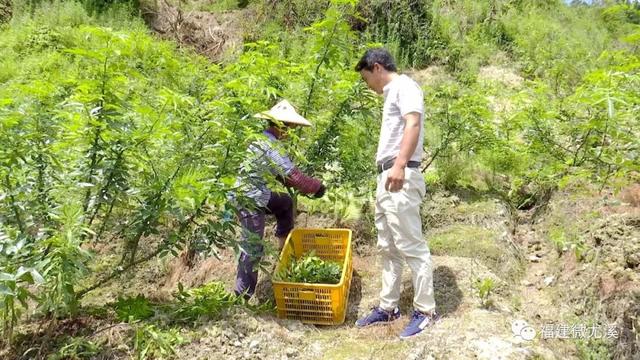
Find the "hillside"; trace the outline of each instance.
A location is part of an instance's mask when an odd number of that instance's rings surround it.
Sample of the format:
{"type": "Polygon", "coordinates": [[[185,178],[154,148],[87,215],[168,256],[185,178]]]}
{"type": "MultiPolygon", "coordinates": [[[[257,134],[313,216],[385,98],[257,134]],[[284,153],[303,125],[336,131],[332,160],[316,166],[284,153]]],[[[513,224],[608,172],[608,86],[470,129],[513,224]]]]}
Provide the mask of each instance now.
{"type": "Polygon", "coordinates": [[[640,50],[640,6],[635,2],[605,1],[589,5],[581,2],[510,0],[456,1],[434,0],[149,1],[0,1],[0,296],[4,359],[379,359],[640,359],[640,50]],[[315,326],[276,318],[270,278],[276,256],[272,220],[267,223],[268,256],[262,264],[257,296],[248,302],[232,295],[240,235],[233,204],[228,201],[248,145],[264,126],[251,116],[283,98],[290,100],[315,127],[293,134],[286,148],[305,171],[322,179],[329,191],[320,201],[296,194],[296,227],[353,229],[354,269],[345,324],[338,326],[315,326]],[[375,158],[382,104],[353,69],[365,48],[381,45],[392,51],[402,72],[417,80],[426,95],[425,156],[421,164],[428,193],[422,205],[423,234],[433,256],[437,310],[444,318],[425,334],[405,342],[397,339],[412,305],[411,275],[405,268],[401,306],[404,318],[392,326],[358,330],[353,323],[379,301],[380,268],[374,220],[375,158]],[[536,331],[531,340],[514,333],[514,324],[525,322],[536,331]]]}

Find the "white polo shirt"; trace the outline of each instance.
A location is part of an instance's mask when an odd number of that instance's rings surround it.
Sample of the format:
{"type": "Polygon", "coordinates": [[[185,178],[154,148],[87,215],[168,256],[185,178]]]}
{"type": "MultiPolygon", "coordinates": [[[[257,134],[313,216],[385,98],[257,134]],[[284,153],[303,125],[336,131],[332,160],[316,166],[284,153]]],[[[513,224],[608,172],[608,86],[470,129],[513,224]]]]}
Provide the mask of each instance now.
{"type": "Polygon", "coordinates": [[[404,74],[398,76],[390,82],[383,88],[384,102],[383,115],[376,160],[376,164],[381,164],[399,155],[401,142],[405,127],[405,122],[402,117],[412,112],[420,113],[420,128],[419,139],[415,151],[409,160],[416,161],[421,161],[423,153],[424,125],[424,96],[421,87],[413,80],[404,74]]]}
{"type": "Polygon", "coordinates": [[[376,157],[376,163],[381,164],[397,156],[400,152],[400,144],[404,130],[405,122],[402,117],[412,112],[420,113],[420,134],[416,148],[409,160],[416,161],[422,160],[422,146],[424,142],[424,96],[420,87],[421,86],[406,75],[400,75],[383,87],[384,101],[384,107],[382,111],[382,125],[380,128],[380,139],[378,143],[378,151],[376,157]]]}

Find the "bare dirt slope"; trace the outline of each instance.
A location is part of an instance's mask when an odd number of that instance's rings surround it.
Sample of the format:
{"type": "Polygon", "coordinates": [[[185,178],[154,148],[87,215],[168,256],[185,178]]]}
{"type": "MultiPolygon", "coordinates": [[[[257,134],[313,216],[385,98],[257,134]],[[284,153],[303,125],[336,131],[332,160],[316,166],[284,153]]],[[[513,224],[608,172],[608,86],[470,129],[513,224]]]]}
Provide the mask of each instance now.
{"type": "Polygon", "coordinates": [[[219,12],[202,11],[183,6],[179,6],[164,0],[159,0],[152,6],[147,6],[145,10],[145,17],[151,28],[164,38],[175,40],[178,44],[191,47],[197,52],[209,58],[214,62],[220,62],[235,52],[239,50],[242,45],[245,27],[249,19],[256,18],[251,9],[247,9],[219,12]]]}

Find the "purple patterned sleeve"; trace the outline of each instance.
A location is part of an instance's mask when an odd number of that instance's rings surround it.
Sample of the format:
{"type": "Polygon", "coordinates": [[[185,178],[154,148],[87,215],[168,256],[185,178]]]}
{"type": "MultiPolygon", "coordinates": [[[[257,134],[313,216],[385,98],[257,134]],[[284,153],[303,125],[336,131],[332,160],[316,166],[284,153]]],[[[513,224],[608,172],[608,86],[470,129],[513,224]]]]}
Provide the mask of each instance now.
{"type": "Polygon", "coordinates": [[[265,133],[268,139],[264,141],[261,141],[251,147],[251,150],[258,155],[258,161],[269,169],[269,171],[281,180],[286,186],[290,186],[295,188],[306,194],[312,194],[317,192],[320,188],[322,184],[319,180],[304,174],[298,169],[295,166],[289,157],[279,151],[273,145],[277,140],[270,133],[265,133]]]}
{"type": "Polygon", "coordinates": [[[277,149],[272,146],[271,141],[267,140],[265,141],[261,141],[254,145],[250,146],[250,148],[254,153],[259,154],[258,161],[269,168],[269,171],[276,176],[287,176],[294,170],[295,166],[288,156],[280,153],[277,149]]]}
{"type": "Polygon", "coordinates": [[[292,172],[295,167],[293,163],[288,156],[285,155],[278,152],[278,150],[271,147],[267,150],[267,155],[271,161],[272,165],[273,165],[272,172],[275,175],[284,175],[284,176],[288,175],[292,172]]]}

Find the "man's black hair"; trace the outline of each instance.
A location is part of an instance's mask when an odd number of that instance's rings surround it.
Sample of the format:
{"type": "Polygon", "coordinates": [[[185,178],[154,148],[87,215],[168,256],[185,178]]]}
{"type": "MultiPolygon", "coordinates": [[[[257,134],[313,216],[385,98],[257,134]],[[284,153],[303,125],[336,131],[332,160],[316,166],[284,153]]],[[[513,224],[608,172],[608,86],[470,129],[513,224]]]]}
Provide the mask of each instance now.
{"type": "Polygon", "coordinates": [[[397,68],[395,64],[394,60],[392,56],[386,49],[382,48],[374,48],[367,50],[354,69],[359,72],[365,69],[372,72],[375,63],[379,64],[388,71],[397,72],[397,68]]]}

